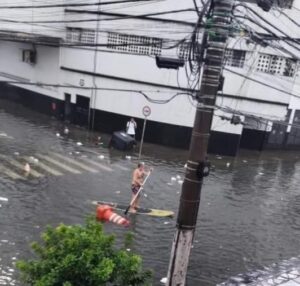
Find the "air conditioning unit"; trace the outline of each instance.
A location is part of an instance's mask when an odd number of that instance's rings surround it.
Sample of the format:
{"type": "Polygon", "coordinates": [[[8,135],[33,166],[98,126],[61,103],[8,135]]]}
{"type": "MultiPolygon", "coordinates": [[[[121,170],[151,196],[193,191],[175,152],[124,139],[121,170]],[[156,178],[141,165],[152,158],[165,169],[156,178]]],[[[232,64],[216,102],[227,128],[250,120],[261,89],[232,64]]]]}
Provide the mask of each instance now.
{"type": "Polygon", "coordinates": [[[36,63],[37,55],[36,51],[34,50],[23,50],[22,58],[23,62],[31,64],[35,64],[36,63]]]}
{"type": "Polygon", "coordinates": [[[179,69],[179,67],[183,67],[185,63],[183,59],[168,58],[157,56],[156,59],[156,64],[158,68],[176,69],[179,69]]]}

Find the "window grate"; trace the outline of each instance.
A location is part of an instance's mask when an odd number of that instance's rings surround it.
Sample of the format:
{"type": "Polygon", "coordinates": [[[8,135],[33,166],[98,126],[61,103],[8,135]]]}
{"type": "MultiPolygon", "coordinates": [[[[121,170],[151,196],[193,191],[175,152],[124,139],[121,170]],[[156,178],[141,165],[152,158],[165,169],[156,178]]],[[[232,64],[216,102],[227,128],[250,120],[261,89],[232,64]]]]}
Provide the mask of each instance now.
{"type": "Polygon", "coordinates": [[[294,61],[288,58],[276,56],[277,55],[260,54],[259,57],[257,67],[257,71],[265,72],[266,73],[275,74],[283,76],[292,77],[295,75],[297,63],[294,61]]]}
{"type": "Polygon", "coordinates": [[[157,56],[161,55],[162,49],[162,39],[142,36],[122,34],[118,33],[108,33],[108,39],[107,46],[108,48],[129,53],[135,54],[146,55],[157,56]]]}
{"type": "Polygon", "coordinates": [[[224,62],[225,60],[225,65],[234,67],[243,68],[244,66],[246,54],[246,51],[242,50],[226,49],[225,53],[225,57],[224,62]]]}
{"type": "Polygon", "coordinates": [[[79,43],[90,44],[94,44],[95,42],[96,35],[94,30],[85,29],[75,28],[67,28],[67,30],[66,41],[69,43],[79,43]]]}

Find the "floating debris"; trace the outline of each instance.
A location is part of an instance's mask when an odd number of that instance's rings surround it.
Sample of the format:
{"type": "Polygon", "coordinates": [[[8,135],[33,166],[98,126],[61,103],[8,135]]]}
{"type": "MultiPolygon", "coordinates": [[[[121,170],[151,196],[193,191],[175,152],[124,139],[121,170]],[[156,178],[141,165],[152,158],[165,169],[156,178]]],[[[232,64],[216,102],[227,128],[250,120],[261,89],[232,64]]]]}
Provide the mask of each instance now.
{"type": "Polygon", "coordinates": [[[75,143],[79,146],[80,146],[84,145],[80,142],[75,143]]]}
{"type": "Polygon", "coordinates": [[[118,194],[122,193],[119,191],[114,192],[117,194],[118,194]]]}
{"type": "Polygon", "coordinates": [[[2,201],[7,202],[8,200],[8,198],[2,197],[0,197],[0,201],[2,201]]]}
{"type": "Polygon", "coordinates": [[[64,134],[67,135],[69,134],[69,130],[66,126],[64,129],[64,134]]]}
{"type": "Polygon", "coordinates": [[[175,177],[179,180],[182,178],[180,177],[182,176],[178,175],[175,177]]]}
{"type": "Polygon", "coordinates": [[[144,197],[146,197],[147,199],[148,195],[144,193],[144,197]]]}
{"type": "Polygon", "coordinates": [[[230,167],[231,163],[229,162],[227,162],[226,165],[226,167],[230,167]]]}
{"type": "Polygon", "coordinates": [[[98,155],[98,158],[103,159],[106,157],[104,155],[100,155],[99,157],[98,155]]]}
{"type": "Polygon", "coordinates": [[[178,184],[181,184],[179,185],[183,184],[183,180],[178,180],[178,184]]]}
{"type": "Polygon", "coordinates": [[[60,137],[60,133],[56,133],[56,136],[59,137],[60,137]]]}
{"type": "Polygon", "coordinates": [[[164,225],[168,225],[170,222],[165,221],[164,224],[164,225]]]}
{"type": "Polygon", "coordinates": [[[38,163],[40,161],[38,159],[32,156],[30,156],[30,160],[35,163],[38,163]]]}
{"type": "Polygon", "coordinates": [[[260,175],[264,175],[264,173],[262,172],[257,173],[260,175]]]}
{"type": "Polygon", "coordinates": [[[165,277],[160,280],[160,281],[162,284],[166,284],[167,282],[167,277],[165,277]]]}
{"type": "Polygon", "coordinates": [[[171,181],[176,181],[177,180],[176,177],[171,177],[171,181]]]}
{"type": "Polygon", "coordinates": [[[243,163],[247,163],[248,161],[247,160],[243,160],[243,163]]]}
{"type": "Polygon", "coordinates": [[[14,152],[14,155],[19,156],[21,154],[18,152],[14,152]]]}
{"type": "Polygon", "coordinates": [[[29,173],[31,170],[31,168],[29,164],[27,162],[24,167],[24,171],[27,173],[29,173]]]}
{"type": "Polygon", "coordinates": [[[173,184],[169,182],[168,181],[167,185],[172,186],[173,186],[173,184]]]}
{"type": "Polygon", "coordinates": [[[77,154],[77,155],[81,153],[78,151],[76,151],[75,154],[77,154]]]}
{"type": "Polygon", "coordinates": [[[217,156],[217,159],[220,160],[223,158],[221,156],[217,156]]]}
{"type": "Polygon", "coordinates": [[[130,252],[132,250],[129,248],[127,248],[126,251],[130,252]]]}
{"type": "Polygon", "coordinates": [[[131,156],[126,155],[125,157],[127,160],[131,160],[131,156]]]}
{"type": "Polygon", "coordinates": [[[184,166],[184,168],[187,168],[187,162],[184,166]]]}

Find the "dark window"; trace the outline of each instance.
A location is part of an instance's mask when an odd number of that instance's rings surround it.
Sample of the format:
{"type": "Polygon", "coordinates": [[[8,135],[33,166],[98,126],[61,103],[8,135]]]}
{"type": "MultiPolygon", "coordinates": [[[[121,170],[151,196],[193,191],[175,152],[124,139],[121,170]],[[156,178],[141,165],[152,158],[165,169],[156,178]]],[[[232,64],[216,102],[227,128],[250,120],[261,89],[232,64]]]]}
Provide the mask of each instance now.
{"type": "Polygon", "coordinates": [[[242,50],[226,49],[225,54],[225,65],[235,67],[243,68],[244,66],[246,54],[246,51],[242,50]]]}

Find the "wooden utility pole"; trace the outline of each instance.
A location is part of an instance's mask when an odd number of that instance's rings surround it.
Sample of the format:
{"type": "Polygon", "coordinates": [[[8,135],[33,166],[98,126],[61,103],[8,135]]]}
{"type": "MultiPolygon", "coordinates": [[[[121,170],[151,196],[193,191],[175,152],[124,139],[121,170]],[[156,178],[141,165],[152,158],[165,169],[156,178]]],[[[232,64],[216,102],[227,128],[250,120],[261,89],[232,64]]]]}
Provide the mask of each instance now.
{"type": "Polygon", "coordinates": [[[195,230],[199,207],[201,190],[203,179],[209,172],[209,164],[206,159],[207,153],[207,149],[217,92],[219,87],[219,83],[222,70],[225,49],[229,31],[229,27],[231,20],[231,11],[233,7],[234,0],[212,0],[210,24],[205,31],[208,37],[204,60],[203,72],[200,90],[197,95],[199,102],[198,102],[192,135],[188,160],[180,201],[179,211],[177,219],[177,227],[174,238],[169,264],[168,277],[166,285],[171,286],[181,286],[185,285],[186,275],[195,230]]]}

